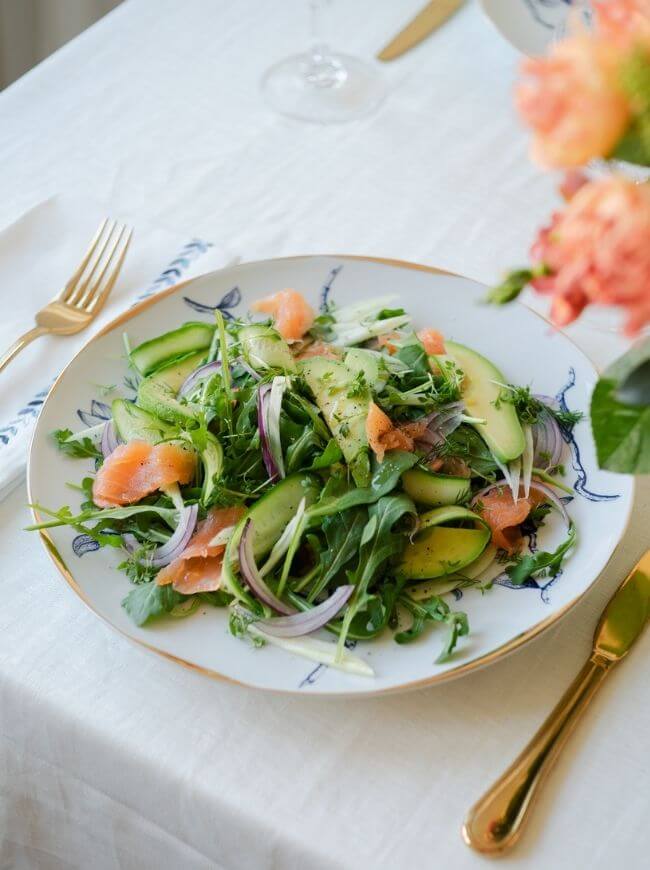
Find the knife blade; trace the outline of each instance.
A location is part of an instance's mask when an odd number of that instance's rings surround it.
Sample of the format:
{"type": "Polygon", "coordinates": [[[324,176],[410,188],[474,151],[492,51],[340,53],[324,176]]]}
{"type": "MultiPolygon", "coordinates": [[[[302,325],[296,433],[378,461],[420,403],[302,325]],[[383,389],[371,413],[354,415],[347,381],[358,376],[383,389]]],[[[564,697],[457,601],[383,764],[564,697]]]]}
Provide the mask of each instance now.
{"type": "Polygon", "coordinates": [[[625,656],[643,630],[650,615],[650,550],[645,553],[632,571],[619,587],[604,610],[595,632],[592,658],[603,658],[609,663],[615,663],[625,656]]]}
{"type": "Polygon", "coordinates": [[[465,0],[432,0],[407,24],[405,28],[378,53],[377,58],[384,62],[393,60],[399,57],[418,44],[439,27],[458,10],[465,0]]]}

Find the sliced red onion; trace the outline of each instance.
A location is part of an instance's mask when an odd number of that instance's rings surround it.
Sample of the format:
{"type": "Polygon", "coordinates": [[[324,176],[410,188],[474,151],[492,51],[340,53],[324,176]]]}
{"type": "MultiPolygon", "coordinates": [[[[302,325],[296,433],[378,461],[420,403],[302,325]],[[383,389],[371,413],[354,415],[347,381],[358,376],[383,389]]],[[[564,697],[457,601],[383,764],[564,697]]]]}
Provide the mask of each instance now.
{"type": "Polygon", "coordinates": [[[113,420],[109,419],[104,426],[101,438],[100,447],[103,457],[106,458],[114,451],[121,442],[117,435],[113,420]]]}
{"type": "Polygon", "coordinates": [[[446,439],[461,423],[464,408],[462,402],[454,402],[429,414],[422,418],[419,422],[425,423],[427,427],[427,431],[417,438],[416,440],[430,447],[435,447],[443,443],[446,439]]]}
{"type": "Polygon", "coordinates": [[[197,383],[202,379],[221,368],[221,362],[217,360],[203,365],[192,372],[186,379],[181,386],[178,392],[178,397],[183,397],[190,393],[197,383]]]}
{"type": "Polygon", "coordinates": [[[263,461],[270,479],[272,481],[276,480],[279,476],[279,470],[272,455],[268,441],[267,424],[267,406],[270,398],[271,384],[266,383],[258,386],[257,403],[257,415],[263,461]]]}
{"type": "Polygon", "coordinates": [[[534,489],[544,494],[548,500],[557,510],[561,515],[567,526],[568,527],[570,525],[571,521],[565,506],[561,499],[557,496],[549,486],[533,479],[531,483],[531,489],[534,489]]]}
{"type": "MultiPolygon", "coordinates": [[[[185,507],[180,513],[177,528],[167,542],[159,547],[151,553],[147,555],[146,564],[159,568],[169,564],[182,554],[186,548],[195,530],[198,513],[198,504],[185,507]]],[[[125,548],[131,553],[136,552],[142,545],[131,533],[125,533],[122,537],[125,548]]]]}
{"type": "MultiPolygon", "coordinates": [[[[556,466],[560,463],[563,450],[563,440],[560,427],[553,414],[545,410],[533,426],[534,454],[534,465],[545,468],[556,466]]],[[[559,406],[557,400],[552,397],[541,394],[535,394],[535,398],[549,408],[557,410],[559,406]]]]}
{"type": "Polygon", "coordinates": [[[238,551],[240,569],[242,576],[255,595],[263,602],[278,612],[286,615],[290,615],[296,612],[295,608],[283,602],[273,593],[259,573],[253,551],[253,540],[254,532],[252,520],[247,519],[240,539],[238,551]]]}
{"type": "Polygon", "coordinates": [[[257,381],[261,380],[262,376],[255,371],[243,358],[244,357],[239,357],[237,360],[238,365],[248,373],[253,379],[257,381]]]}
{"type": "Polygon", "coordinates": [[[353,585],[339,586],[328,599],[308,611],[286,616],[259,620],[255,623],[266,632],[277,637],[295,637],[312,633],[325,625],[338,614],[350,597],[354,589],[353,585]]]}

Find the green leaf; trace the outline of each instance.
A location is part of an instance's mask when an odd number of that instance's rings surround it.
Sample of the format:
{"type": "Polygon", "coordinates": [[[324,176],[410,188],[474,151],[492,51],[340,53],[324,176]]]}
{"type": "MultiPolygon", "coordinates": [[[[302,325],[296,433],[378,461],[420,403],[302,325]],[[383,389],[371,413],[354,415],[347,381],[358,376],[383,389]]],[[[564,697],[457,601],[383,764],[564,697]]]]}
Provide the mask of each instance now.
{"type": "Polygon", "coordinates": [[[650,404],[631,404],[621,401],[616,393],[635,371],[641,371],[650,354],[650,339],[646,339],[634,347],[607,369],[596,385],[591,400],[591,419],[599,466],[610,471],[621,473],[642,474],[650,472],[650,404]]]}
{"type": "Polygon", "coordinates": [[[499,305],[507,304],[517,298],[534,276],[531,269],[525,268],[509,272],[501,283],[491,288],[486,298],[487,303],[499,305]]]}
{"type": "Polygon", "coordinates": [[[336,463],[342,461],[343,455],[335,439],[331,438],[322,453],[316,457],[309,468],[311,470],[315,470],[327,468],[336,463]]]}
{"type": "Polygon", "coordinates": [[[350,490],[339,496],[321,498],[320,502],[308,510],[309,517],[325,516],[344,511],[356,506],[366,504],[372,504],[389,493],[397,486],[403,472],[410,468],[418,462],[418,457],[414,454],[398,450],[392,450],[386,456],[383,462],[377,465],[372,475],[369,486],[350,490]]]}
{"type": "Polygon", "coordinates": [[[328,547],[323,550],[320,557],[322,572],[317,582],[311,590],[308,599],[312,603],[325,588],[335,580],[347,563],[358,554],[362,534],[367,521],[367,513],[362,507],[333,515],[325,518],[322,525],[328,547]]]}
{"type": "Polygon", "coordinates": [[[146,623],[151,618],[170,612],[173,608],[184,600],[184,596],[174,590],[171,585],[159,586],[154,582],[138,585],[122,600],[122,606],[136,625],[140,626],[146,623]]]}
{"type": "Polygon", "coordinates": [[[445,644],[435,663],[441,663],[447,660],[455,648],[459,637],[467,635],[469,631],[469,626],[466,614],[462,612],[451,611],[449,605],[440,597],[435,595],[419,602],[414,601],[408,594],[402,594],[399,599],[399,603],[412,615],[412,622],[409,628],[395,634],[394,638],[397,643],[402,644],[410,643],[419,638],[429,623],[438,622],[446,624],[449,628],[445,644]]]}
{"type": "Polygon", "coordinates": [[[369,587],[386,561],[392,557],[400,554],[404,546],[406,537],[405,533],[397,533],[393,531],[395,524],[406,515],[418,516],[415,507],[409,496],[403,494],[382,497],[369,507],[369,518],[366,530],[370,527],[372,531],[369,536],[364,529],[363,538],[366,542],[361,547],[358,564],[355,572],[349,574],[349,581],[355,588],[342,621],[338,645],[338,649],[342,650],[353,620],[368,607],[374,597],[368,594],[369,587]]]}
{"type": "Polygon", "coordinates": [[[522,557],[517,563],[506,568],[506,572],[514,585],[521,585],[529,578],[542,572],[552,577],[556,577],[560,570],[565,557],[574,544],[576,539],[575,527],[571,524],[567,538],[554,552],[539,551],[522,557]]]}
{"type": "Polygon", "coordinates": [[[431,375],[431,371],[427,354],[421,341],[414,334],[409,337],[408,343],[399,347],[395,355],[400,361],[407,365],[413,375],[427,378],[431,375]]]}
{"type": "Polygon", "coordinates": [[[52,435],[59,449],[67,455],[76,458],[84,458],[103,459],[102,453],[89,437],[84,437],[80,439],[68,440],[73,438],[74,433],[69,429],[61,429],[53,432],[52,435]]]}
{"type": "Polygon", "coordinates": [[[469,467],[473,475],[490,480],[494,478],[497,468],[496,464],[490,450],[477,432],[468,425],[463,424],[448,436],[444,443],[436,452],[439,457],[457,457],[463,459],[469,467]]]}

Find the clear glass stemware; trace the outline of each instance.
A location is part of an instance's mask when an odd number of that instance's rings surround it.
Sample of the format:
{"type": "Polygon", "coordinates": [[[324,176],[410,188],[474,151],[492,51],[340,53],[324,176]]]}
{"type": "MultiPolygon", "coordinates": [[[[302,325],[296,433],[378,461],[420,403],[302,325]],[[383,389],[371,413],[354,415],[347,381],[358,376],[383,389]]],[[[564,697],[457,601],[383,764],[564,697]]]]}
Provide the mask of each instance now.
{"type": "Polygon", "coordinates": [[[322,124],[347,122],[368,114],[380,104],[385,95],[385,87],[377,70],[361,59],[345,54],[332,51],[321,38],[320,16],[325,0],[309,0],[312,37],[311,48],[306,52],[292,56],[276,64],[267,71],[262,80],[262,90],[271,106],[281,114],[298,119],[322,124]]]}

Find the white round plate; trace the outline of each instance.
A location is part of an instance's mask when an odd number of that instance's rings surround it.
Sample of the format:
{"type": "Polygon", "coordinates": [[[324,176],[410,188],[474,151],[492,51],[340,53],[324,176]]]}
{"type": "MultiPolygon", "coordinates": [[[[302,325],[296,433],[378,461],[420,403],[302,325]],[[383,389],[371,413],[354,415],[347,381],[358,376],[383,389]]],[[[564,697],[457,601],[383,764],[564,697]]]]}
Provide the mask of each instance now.
{"type": "Polygon", "coordinates": [[[483,10],[506,40],[523,53],[531,56],[542,55],[554,38],[557,28],[563,27],[571,7],[571,0],[513,0],[509,3],[502,0],[480,0],[483,10]]]}
{"type": "MultiPolygon", "coordinates": [[[[93,472],[90,461],[70,459],[58,451],[48,434],[58,428],[80,429],[104,419],[107,409],[97,384],[117,384],[119,393],[132,398],[123,357],[123,333],[127,331],[133,345],[193,319],[211,319],[216,306],[226,315],[243,315],[255,299],[286,287],[297,288],[317,307],[325,294],[339,304],[394,292],[419,327],[432,326],[492,359],[510,382],[532,385],[535,392],[564,396],[569,409],[585,411],[597,376],[591,363],[564,335],[551,329],[545,320],[518,303],[501,309],[480,304],[486,289],[473,281],[412,264],[339,256],[312,256],[249,263],[209,274],[171,289],[129,311],[87,344],[60,376],[43,407],[31,446],[28,481],[31,502],[54,508],[79,505],[79,494],[65,485],[93,472]]],[[[633,480],[598,470],[589,423],[583,420],[575,429],[575,443],[566,447],[567,479],[576,492],[568,508],[578,528],[579,544],[554,582],[547,578],[524,588],[509,588],[499,580],[486,595],[470,588],[452,605],[467,612],[471,630],[448,663],[435,665],[445,629],[435,626],[412,645],[397,646],[389,632],[379,640],[357,645],[355,652],[367,660],[376,673],[374,678],[353,676],[312,663],[273,647],[256,648],[229,635],[227,611],[206,606],[187,619],[161,619],[141,628],[133,626],[120,603],[131,587],[127,578],[116,569],[121,553],[109,548],[99,550],[69,527],[51,529],[46,543],[65,578],[92,610],[129,638],[190,667],[254,687],[307,694],[369,694],[440,682],[502,657],[554,622],[584,594],[604,567],[624,532],[632,501],[633,480]]],[[[558,536],[562,529],[550,527],[549,534],[558,536]]]]}

